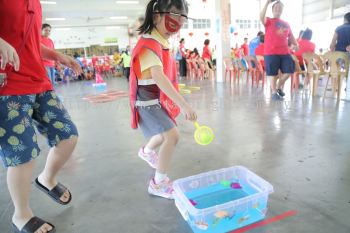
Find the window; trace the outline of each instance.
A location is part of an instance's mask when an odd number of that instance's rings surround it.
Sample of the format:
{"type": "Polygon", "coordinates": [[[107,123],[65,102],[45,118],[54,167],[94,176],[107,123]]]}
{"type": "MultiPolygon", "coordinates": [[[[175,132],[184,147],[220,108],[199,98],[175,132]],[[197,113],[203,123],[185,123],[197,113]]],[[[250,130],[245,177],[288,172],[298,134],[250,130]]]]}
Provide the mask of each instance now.
{"type": "Polygon", "coordinates": [[[188,29],[189,27],[188,20],[183,24],[182,29],[188,29]]]}
{"type": "Polygon", "coordinates": [[[242,29],[258,29],[259,27],[259,20],[247,20],[237,19],[236,22],[239,28],[242,29]]]}
{"type": "Polygon", "coordinates": [[[196,29],[206,29],[211,27],[211,23],[210,19],[194,19],[193,22],[193,28],[196,29]]]}

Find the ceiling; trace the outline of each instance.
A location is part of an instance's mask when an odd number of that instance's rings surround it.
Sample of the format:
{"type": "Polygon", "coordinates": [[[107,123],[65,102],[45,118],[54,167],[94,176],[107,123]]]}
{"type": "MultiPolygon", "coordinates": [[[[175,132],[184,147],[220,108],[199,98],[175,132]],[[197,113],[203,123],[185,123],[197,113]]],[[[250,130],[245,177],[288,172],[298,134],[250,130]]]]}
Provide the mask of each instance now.
{"type": "Polygon", "coordinates": [[[67,27],[88,27],[92,26],[94,27],[103,26],[127,26],[134,23],[139,17],[144,15],[145,8],[149,0],[139,0],[139,4],[117,4],[115,0],[52,0],[57,3],[53,5],[43,4],[42,2],[43,16],[43,22],[50,23],[54,28],[67,27]],[[65,21],[58,20],[52,21],[48,21],[47,18],[65,18],[65,21]],[[110,17],[119,17],[124,15],[128,19],[110,19],[110,17]]]}

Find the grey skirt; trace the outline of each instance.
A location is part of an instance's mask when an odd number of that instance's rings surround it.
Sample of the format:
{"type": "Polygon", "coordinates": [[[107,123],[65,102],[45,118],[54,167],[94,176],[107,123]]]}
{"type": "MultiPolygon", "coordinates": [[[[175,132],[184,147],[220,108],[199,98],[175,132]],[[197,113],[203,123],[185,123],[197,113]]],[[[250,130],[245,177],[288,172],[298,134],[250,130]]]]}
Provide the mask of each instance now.
{"type": "Polygon", "coordinates": [[[162,105],[156,104],[158,105],[153,105],[145,107],[137,107],[137,108],[139,115],[139,125],[143,133],[145,138],[149,138],[156,135],[166,132],[175,127],[175,124],[161,106],[162,105]]]}

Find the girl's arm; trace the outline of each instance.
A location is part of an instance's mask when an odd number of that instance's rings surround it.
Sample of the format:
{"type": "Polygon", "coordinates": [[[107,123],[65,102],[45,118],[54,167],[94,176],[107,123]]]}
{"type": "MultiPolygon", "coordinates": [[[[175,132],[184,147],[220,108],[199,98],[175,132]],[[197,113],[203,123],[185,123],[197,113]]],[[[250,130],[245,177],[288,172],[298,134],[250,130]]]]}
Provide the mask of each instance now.
{"type": "Polygon", "coordinates": [[[185,100],[176,90],[170,81],[166,76],[163,71],[163,68],[160,66],[154,66],[150,68],[152,77],[155,81],[158,87],[172,100],[179,106],[185,115],[187,120],[195,121],[197,119],[197,115],[195,112],[185,100]]]}

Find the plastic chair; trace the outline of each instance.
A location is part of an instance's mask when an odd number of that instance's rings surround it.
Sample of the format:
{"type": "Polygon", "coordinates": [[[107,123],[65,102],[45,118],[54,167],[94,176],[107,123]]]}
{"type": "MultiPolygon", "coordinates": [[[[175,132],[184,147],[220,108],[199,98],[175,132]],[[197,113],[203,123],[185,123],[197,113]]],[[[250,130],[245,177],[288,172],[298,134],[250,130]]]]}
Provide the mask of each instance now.
{"type": "Polygon", "coordinates": [[[266,74],[265,70],[263,66],[264,61],[264,57],[259,55],[256,55],[256,59],[257,61],[256,65],[257,69],[256,68],[258,78],[257,79],[257,87],[259,84],[259,78],[261,75],[262,79],[262,87],[264,88],[266,76],[266,74]]]}
{"type": "Polygon", "coordinates": [[[224,75],[225,79],[226,79],[228,72],[229,74],[230,82],[231,80],[232,75],[234,78],[234,82],[236,78],[234,74],[234,68],[230,58],[228,58],[224,59],[225,77],[224,75]]]}
{"type": "Polygon", "coordinates": [[[342,77],[343,79],[344,75],[347,80],[349,69],[349,55],[345,52],[340,52],[336,51],[338,52],[328,52],[324,54],[324,58],[328,60],[330,67],[330,69],[328,77],[327,76],[327,81],[324,93],[324,97],[325,97],[328,85],[329,79],[332,78],[334,82],[333,89],[337,88],[337,100],[341,99],[340,98],[340,95],[342,83],[342,77]],[[343,64],[340,63],[342,60],[343,64]]]}
{"type": "MultiPolygon", "coordinates": [[[[324,69],[324,65],[322,60],[320,56],[314,53],[303,53],[302,56],[304,60],[304,66],[306,69],[306,74],[307,76],[312,78],[313,82],[312,91],[312,95],[315,96],[317,91],[318,83],[320,76],[325,75],[326,73],[324,69]]],[[[305,78],[304,85],[304,90],[306,85],[306,80],[305,78]]]]}
{"type": "Polygon", "coordinates": [[[306,72],[301,69],[298,58],[294,55],[291,55],[293,60],[295,64],[295,71],[291,76],[291,94],[294,89],[298,90],[299,88],[299,75],[301,74],[305,74],[306,72]]]}

